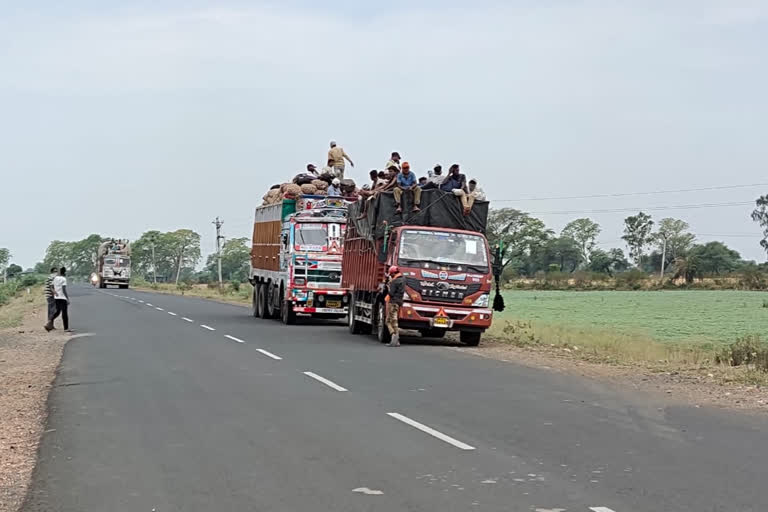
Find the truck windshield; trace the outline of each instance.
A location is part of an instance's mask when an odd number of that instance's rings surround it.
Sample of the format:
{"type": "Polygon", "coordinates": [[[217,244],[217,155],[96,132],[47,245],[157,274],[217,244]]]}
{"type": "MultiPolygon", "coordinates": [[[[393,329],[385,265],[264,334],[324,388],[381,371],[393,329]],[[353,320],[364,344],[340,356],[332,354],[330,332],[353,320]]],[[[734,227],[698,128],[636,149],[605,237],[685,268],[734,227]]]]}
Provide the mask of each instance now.
{"type": "Polygon", "coordinates": [[[107,258],[104,260],[104,264],[107,265],[115,265],[116,263],[116,259],[114,258],[107,258]]]}
{"type": "Polygon", "coordinates": [[[294,231],[295,243],[298,250],[305,251],[320,251],[327,250],[328,244],[328,238],[329,234],[327,225],[318,223],[308,223],[306,224],[297,224],[294,231]]]}
{"type": "Polygon", "coordinates": [[[129,266],[130,264],[130,259],[126,258],[119,258],[119,266],[129,266]]]}
{"type": "Polygon", "coordinates": [[[459,233],[443,232],[424,230],[405,230],[401,237],[399,255],[399,264],[405,266],[423,266],[427,267],[431,264],[455,267],[464,267],[479,272],[488,272],[488,263],[485,239],[481,236],[459,233]]]}

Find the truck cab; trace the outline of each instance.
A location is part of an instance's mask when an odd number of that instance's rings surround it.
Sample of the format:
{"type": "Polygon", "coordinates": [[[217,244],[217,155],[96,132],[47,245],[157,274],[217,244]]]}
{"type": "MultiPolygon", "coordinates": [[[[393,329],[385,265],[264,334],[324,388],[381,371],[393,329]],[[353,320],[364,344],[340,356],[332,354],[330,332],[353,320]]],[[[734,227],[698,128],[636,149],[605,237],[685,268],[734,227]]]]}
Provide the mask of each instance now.
{"type": "Polygon", "coordinates": [[[444,228],[420,226],[404,226],[392,230],[386,266],[396,265],[405,279],[406,295],[403,306],[400,310],[399,321],[402,328],[421,330],[425,335],[442,336],[441,331],[454,330],[460,331],[464,342],[471,344],[491,325],[492,312],[489,308],[492,278],[492,267],[488,243],[483,235],[475,232],[444,228]]]}

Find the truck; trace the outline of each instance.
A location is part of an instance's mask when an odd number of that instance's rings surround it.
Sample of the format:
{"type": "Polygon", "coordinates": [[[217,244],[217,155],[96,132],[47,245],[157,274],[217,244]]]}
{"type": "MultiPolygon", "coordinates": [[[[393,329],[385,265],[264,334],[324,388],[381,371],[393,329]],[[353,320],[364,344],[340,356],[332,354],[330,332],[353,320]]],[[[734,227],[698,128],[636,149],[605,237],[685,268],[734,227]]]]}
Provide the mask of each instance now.
{"type": "Polygon", "coordinates": [[[423,337],[442,338],[447,331],[458,331],[461,343],[477,347],[484,331],[492,324],[492,311],[489,306],[494,266],[485,233],[489,203],[476,201],[468,215],[464,215],[458,198],[452,194],[433,189],[422,191],[420,212],[412,213],[407,193],[403,195],[402,213],[397,212],[391,192],[380,192],[365,206],[363,200],[349,206],[350,223],[344,240],[343,276],[342,287],[349,289],[350,299],[348,322],[350,332],[354,334],[374,333],[381,343],[390,342],[390,334],[385,324],[386,316],[385,287],[388,268],[396,265],[405,279],[405,294],[398,320],[400,329],[418,330],[423,337]]]}
{"type": "Polygon", "coordinates": [[[96,271],[91,278],[92,282],[100,288],[105,288],[109,285],[116,285],[120,288],[125,289],[129,288],[131,275],[130,244],[129,240],[110,238],[101,243],[97,251],[96,271]]]}
{"type": "Polygon", "coordinates": [[[339,197],[329,197],[317,195],[302,195],[295,198],[284,198],[278,203],[257,207],[255,211],[251,256],[250,282],[254,288],[252,300],[252,315],[263,319],[278,318],[285,324],[294,324],[298,316],[306,316],[328,318],[343,318],[347,316],[348,292],[342,285],[342,268],[343,244],[347,223],[347,201],[339,197]]]}

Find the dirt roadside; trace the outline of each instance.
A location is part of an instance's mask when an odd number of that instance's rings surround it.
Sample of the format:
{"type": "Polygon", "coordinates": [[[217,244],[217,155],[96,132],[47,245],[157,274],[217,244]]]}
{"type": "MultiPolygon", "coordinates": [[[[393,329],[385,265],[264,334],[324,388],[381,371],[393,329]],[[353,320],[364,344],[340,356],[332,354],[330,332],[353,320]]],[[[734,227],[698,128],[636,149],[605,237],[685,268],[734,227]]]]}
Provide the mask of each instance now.
{"type": "Polygon", "coordinates": [[[24,317],[20,326],[0,329],[0,512],[15,512],[21,506],[35,466],[39,441],[46,421],[46,401],[68,337],[61,331],[46,333],[42,328],[46,314],[46,306],[42,298],[30,299],[22,297],[13,301],[9,306],[21,311],[24,317]]]}
{"type": "Polygon", "coordinates": [[[723,408],[768,413],[768,387],[744,382],[744,369],[723,367],[684,367],[659,364],[654,365],[605,363],[580,359],[572,353],[554,347],[532,348],[522,348],[494,340],[485,340],[478,348],[454,347],[457,351],[534,368],[599,380],[615,385],[617,390],[636,391],[656,394],[662,396],[666,402],[689,405],[696,407],[708,405],[723,408]]]}

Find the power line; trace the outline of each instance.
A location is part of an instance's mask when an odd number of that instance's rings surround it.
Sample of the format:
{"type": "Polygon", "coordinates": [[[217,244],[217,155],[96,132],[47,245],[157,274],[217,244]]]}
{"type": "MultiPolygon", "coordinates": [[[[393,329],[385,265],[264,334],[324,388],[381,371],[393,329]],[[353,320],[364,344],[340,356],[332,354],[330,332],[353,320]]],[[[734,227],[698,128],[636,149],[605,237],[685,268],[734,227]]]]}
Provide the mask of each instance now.
{"type": "Polygon", "coordinates": [[[494,200],[491,202],[537,201],[554,200],[584,199],[607,198],[663,194],[696,192],[722,190],[747,188],[763,186],[768,186],[768,183],[757,183],[753,184],[729,185],[696,188],[633,192],[615,193],[598,194],[575,196],[530,197],[526,198],[504,199],[494,200]]]}
{"type": "Polygon", "coordinates": [[[532,212],[526,212],[532,215],[586,214],[607,213],[613,213],[637,211],[653,211],[676,210],[712,208],[739,206],[751,205],[754,204],[751,200],[744,202],[708,203],[681,205],[659,206],[644,207],[622,208],[603,209],[581,210],[546,211],[532,212]]]}

